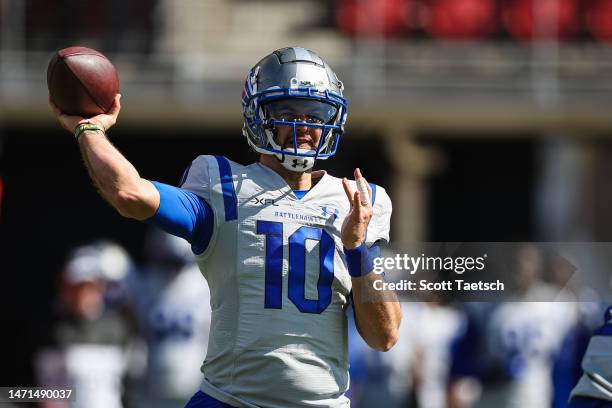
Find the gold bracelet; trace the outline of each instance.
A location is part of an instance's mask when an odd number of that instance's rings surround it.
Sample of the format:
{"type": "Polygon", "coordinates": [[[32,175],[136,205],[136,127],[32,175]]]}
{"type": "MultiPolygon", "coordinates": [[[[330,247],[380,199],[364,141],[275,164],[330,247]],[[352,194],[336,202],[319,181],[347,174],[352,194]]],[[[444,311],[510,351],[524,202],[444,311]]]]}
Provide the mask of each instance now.
{"type": "Polygon", "coordinates": [[[78,139],[82,133],[89,130],[90,131],[99,131],[105,134],[105,132],[103,128],[98,125],[94,123],[88,122],[87,122],[77,125],[74,131],[75,138],[78,140],[78,139]]]}

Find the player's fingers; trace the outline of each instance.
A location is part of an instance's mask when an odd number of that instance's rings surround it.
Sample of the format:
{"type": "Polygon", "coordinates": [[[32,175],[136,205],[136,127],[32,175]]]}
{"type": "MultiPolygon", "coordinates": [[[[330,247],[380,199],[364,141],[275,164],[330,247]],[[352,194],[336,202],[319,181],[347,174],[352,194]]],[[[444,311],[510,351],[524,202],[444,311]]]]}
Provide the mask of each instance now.
{"type": "Polygon", "coordinates": [[[348,181],[347,178],[343,178],[342,183],[344,190],[346,194],[347,198],[351,204],[351,207],[353,204],[353,193],[350,186],[348,181]]]}
{"type": "Polygon", "coordinates": [[[359,191],[361,198],[361,205],[365,206],[369,206],[371,203],[371,195],[368,183],[361,173],[360,169],[356,168],[354,172],[356,182],[357,186],[357,190],[359,191]]]}
{"type": "Polygon", "coordinates": [[[369,202],[370,205],[373,205],[373,201],[372,188],[371,189],[370,183],[366,183],[367,188],[368,192],[368,195],[370,199],[369,202]]]}
{"type": "Polygon", "coordinates": [[[352,202],[354,210],[355,210],[356,214],[359,217],[361,215],[362,209],[362,205],[360,200],[361,200],[359,191],[355,191],[352,202]]]}
{"type": "Polygon", "coordinates": [[[113,116],[117,115],[121,108],[120,99],[121,99],[121,95],[119,94],[117,94],[114,99],[110,110],[108,113],[108,114],[113,116]]]}

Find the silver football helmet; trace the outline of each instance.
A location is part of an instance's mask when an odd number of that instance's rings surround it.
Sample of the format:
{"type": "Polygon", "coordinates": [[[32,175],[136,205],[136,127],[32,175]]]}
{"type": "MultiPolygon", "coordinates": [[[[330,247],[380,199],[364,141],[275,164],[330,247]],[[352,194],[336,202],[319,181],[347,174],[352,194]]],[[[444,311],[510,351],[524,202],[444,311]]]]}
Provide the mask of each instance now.
{"type": "Polygon", "coordinates": [[[274,155],[286,169],[299,172],[306,171],[314,166],[316,159],[326,159],[334,155],[337,149],[347,116],[347,102],[343,96],[343,85],[329,65],[314,52],[300,47],[289,47],[277,50],[265,57],[252,68],[247,76],[242,96],[244,122],[243,133],[251,147],[258,153],[274,155]],[[313,149],[298,149],[297,136],[297,128],[303,126],[322,128],[321,137],[317,146],[313,149]],[[289,146],[280,146],[276,139],[276,130],[278,126],[293,127],[293,143],[289,146]]]}

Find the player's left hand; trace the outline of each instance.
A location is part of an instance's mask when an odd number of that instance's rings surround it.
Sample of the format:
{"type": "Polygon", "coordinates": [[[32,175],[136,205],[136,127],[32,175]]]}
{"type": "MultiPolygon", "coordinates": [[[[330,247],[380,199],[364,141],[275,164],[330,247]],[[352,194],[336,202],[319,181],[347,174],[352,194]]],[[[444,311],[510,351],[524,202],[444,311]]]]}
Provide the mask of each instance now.
{"type": "MultiPolygon", "coordinates": [[[[345,177],[342,182],[344,189],[351,206],[350,210],[343,223],[341,231],[341,237],[344,247],[351,249],[358,247],[364,242],[366,231],[373,214],[372,205],[372,192],[369,184],[365,183],[369,196],[367,200],[367,204],[363,204],[360,191],[353,192],[348,181],[345,177]]],[[[355,181],[363,177],[358,167],[354,172],[355,181]]]]}

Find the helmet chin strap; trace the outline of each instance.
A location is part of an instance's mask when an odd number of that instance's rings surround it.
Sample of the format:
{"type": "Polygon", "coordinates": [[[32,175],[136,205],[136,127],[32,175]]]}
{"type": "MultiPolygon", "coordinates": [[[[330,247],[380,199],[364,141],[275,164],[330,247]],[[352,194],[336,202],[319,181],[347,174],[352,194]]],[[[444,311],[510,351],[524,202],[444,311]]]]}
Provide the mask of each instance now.
{"type": "MultiPolygon", "coordinates": [[[[274,155],[283,167],[290,171],[297,172],[302,172],[307,171],[313,168],[315,163],[315,159],[310,157],[305,157],[297,156],[289,154],[283,154],[275,153],[274,155]]],[[[298,149],[298,152],[308,152],[302,149],[298,149]]]]}

